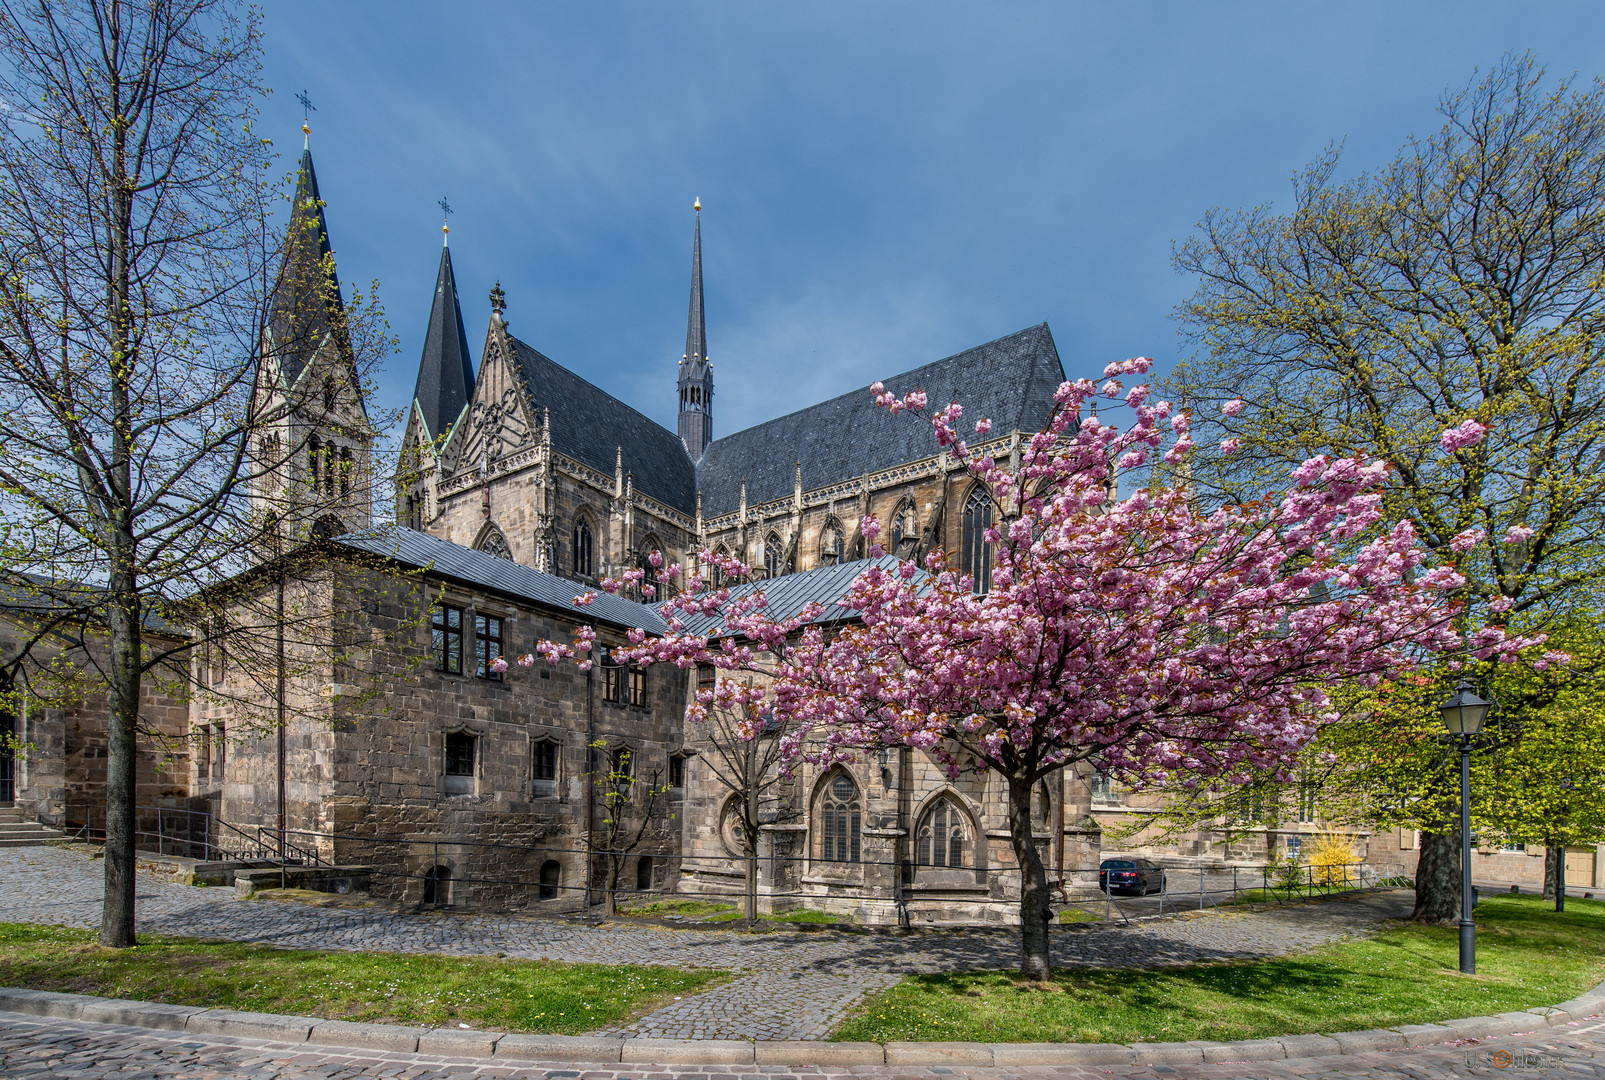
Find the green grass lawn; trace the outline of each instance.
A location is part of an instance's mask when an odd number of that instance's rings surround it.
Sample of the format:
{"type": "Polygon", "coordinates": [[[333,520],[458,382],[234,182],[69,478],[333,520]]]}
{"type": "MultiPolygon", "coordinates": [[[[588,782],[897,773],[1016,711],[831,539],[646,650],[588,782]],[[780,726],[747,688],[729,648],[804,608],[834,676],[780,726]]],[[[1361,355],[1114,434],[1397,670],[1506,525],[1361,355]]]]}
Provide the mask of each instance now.
{"type": "Polygon", "coordinates": [[[700,916],[734,910],[730,903],[690,899],[663,899],[650,902],[625,906],[621,905],[618,909],[619,914],[629,916],[659,917],[667,915],[700,916]]]}
{"type": "Polygon", "coordinates": [[[1174,969],[1064,971],[1044,985],[1024,983],[1011,973],[991,972],[911,977],[876,996],[832,1036],[840,1040],[923,1040],[1128,1042],[1202,1039],[1229,1040],[1288,1034],[1364,1029],[1510,1011],[1567,1000],[1605,979],[1605,903],[1567,899],[1567,913],[1555,915],[1551,904],[1529,896],[1485,897],[1478,908],[1478,974],[1464,977],[1457,970],[1457,929],[1394,924],[1374,937],[1336,943],[1311,952],[1272,961],[1199,965],[1174,969]]]}
{"type": "Polygon", "coordinates": [[[699,992],[724,976],[722,972],[487,958],[463,958],[398,954],[285,950],[263,946],[141,935],[139,946],[128,950],[103,949],[89,930],[0,922],[0,985],[192,1005],[351,1020],[436,1026],[466,1022],[476,1027],[570,1035],[614,1024],[683,995],[699,992]]]}

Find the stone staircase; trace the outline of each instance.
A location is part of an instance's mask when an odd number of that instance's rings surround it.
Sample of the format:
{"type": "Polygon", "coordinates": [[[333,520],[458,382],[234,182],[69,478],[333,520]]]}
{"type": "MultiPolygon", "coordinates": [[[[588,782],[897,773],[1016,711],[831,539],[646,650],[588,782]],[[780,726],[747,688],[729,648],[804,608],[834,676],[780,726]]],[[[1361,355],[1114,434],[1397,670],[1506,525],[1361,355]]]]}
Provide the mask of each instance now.
{"type": "Polygon", "coordinates": [[[0,848],[9,847],[39,845],[51,840],[63,839],[63,834],[59,831],[25,819],[21,810],[14,807],[0,806],[0,848]]]}

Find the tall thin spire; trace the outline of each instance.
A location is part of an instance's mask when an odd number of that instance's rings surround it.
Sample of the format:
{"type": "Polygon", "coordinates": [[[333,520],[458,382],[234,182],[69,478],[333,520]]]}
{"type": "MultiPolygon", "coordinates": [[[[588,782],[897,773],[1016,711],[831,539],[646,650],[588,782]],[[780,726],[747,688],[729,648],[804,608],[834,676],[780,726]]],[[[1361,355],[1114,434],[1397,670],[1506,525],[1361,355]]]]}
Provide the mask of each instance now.
{"type": "Polygon", "coordinates": [[[686,346],[684,358],[692,363],[707,360],[706,333],[706,319],[704,305],[700,227],[701,202],[699,198],[694,202],[695,222],[691,286],[686,346]]]}
{"type": "Polygon", "coordinates": [[[692,459],[698,459],[712,440],[711,419],[711,399],[713,395],[713,377],[707,353],[706,319],[704,305],[700,226],[701,204],[699,197],[694,203],[695,218],[692,272],[686,348],[679,365],[679,434],[692,459]]]}
{"type": "Polygon", "coordinates": [[[467,405],[474,382],[474,375],[460,308],[449,247],[443,247],[430,316],[415,389],[415,403],[428,429],[428,437],[433,440],[450,429],[467,405]]]}
{"type": "Polygon", "coordinates": [[[294,383],[313,354],[331,332],[336,336],[336,347],[349,355],[340,284],[335,269],[324,208],[309,147],[301,155],[282,264],[274,293],[270,327],[274,348],[288,383],[294,383]]]}

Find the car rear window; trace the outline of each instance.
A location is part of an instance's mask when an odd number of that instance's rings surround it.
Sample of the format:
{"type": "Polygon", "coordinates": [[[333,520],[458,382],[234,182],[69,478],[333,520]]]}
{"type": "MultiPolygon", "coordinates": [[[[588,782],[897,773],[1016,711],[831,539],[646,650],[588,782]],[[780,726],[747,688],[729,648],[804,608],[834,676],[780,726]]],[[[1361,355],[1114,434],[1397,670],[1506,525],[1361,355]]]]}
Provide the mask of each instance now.
{"type": "Polygon", "coordinates": [[[1137,865],[1134,861],[1116,860],[1105,860],[1101,865],[1101,869],[1136,869],[1137,865]]]}

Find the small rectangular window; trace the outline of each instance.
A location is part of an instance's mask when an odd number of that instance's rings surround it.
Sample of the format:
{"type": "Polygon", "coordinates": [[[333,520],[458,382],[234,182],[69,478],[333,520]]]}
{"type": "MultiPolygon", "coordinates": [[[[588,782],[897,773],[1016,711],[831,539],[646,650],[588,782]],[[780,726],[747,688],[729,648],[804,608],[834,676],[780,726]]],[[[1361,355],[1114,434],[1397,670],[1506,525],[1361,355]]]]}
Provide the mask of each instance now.
{"type": "Polygon", "coordinates": [[[456,674],[462,674],[462,658],[463,612],[461,608],[438,604],[434,609],[432,624],[432,641],[436,670],[456,674]]]}
{"type": "Polygon", "coordinates": [[[714,691],[716,687],[717,669],[714,665],[699,665],[697,673],[697,689],[698,693],[714,691]]]}
{"type": "Polygon", "coordinates": [[[212,773],[214,778],[220,782],[225,779],[227,756],[226,726],[222,724],[217,724],[214,730],[214,747],[215,755],[212,773]]]}
{"type": "Polygon", "coordinates": [[[503,655],[503,620],[499,617],[483,615],[476,615],[476,636],[475,640],[476,660],[476,673],[480,677],[499,681],[503,676],[491,669],[491,665],[503,655]]]}
{"type": "Polygon", "coordinates": [[[445,740],[445,790],[447,794],[471,794],[474,790],[476,736],[466,732],[447,733],[445,740]]]}
{"type": "Polygon", "coordinates": [[[628,670],[630,700],[630,704],[637,706],[646,706],[646,698],[645,669],[631,666],[628,670]]]}
{"type": "Polygon", "coordinates": [[[669,786],[674,789],[684,788],[685,761],[685,757],[681,755],[674,755],[669,760],[669,786]]]}
{"type": "Polygon", "coordinates": [[[533,775],[533,794],[538,797],[551,797],[557,795],[558,744],[545,740],[534,743],[532,767],[533,775]]]}
{"type": "Polygon", "coordinates": [[[208,726],[202,726],[199,730],[199,744],[196,755],[197,779],[204,781],[208,779],[212,754],[212,729],[208,726]]]}
{"type": "Polygon", "coordinates": [[[604,651],[602,659],[603,671],[603,697],[605,701],[614,702],[622,702],[624,698],[624,675],[625,669],[614,661],[610,651],[604,651]]]}

